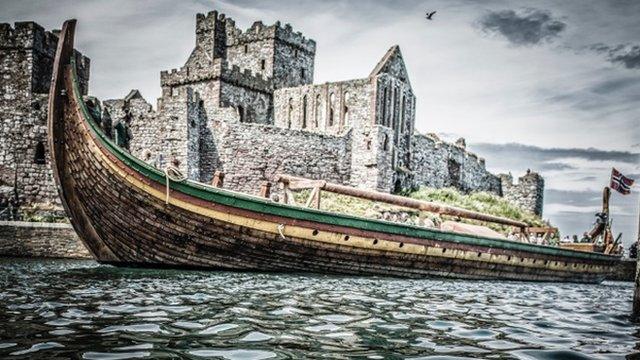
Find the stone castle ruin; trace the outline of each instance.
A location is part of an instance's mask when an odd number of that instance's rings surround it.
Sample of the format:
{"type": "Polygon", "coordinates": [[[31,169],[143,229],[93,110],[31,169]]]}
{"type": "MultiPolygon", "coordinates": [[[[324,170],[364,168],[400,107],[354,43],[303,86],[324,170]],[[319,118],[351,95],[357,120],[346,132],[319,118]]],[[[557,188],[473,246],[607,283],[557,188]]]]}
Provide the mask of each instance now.
{"type": "MultiPolygon", "coordinates": [[[[213,11],[205,15],[197,14],[195,47],[182,68],[160,72],[162,92],[155,109],[134,89],[123,99],[106,100],[96,107],[104,130],[137,157],[159,168],[169,165],[177,166],[192,180],[210,184],[216,171],[225,172],[224,188],[255,194],[259,192],[260,184],[281,173],[326,180],[363,188],[387,192],[397,192],[422,187],[454,187],[465,192],[485,191],[504,196],[528,211],[541,214],[544,182],[540,175],[530,172],[514,184],[511,175],[494,175],[485,169],[485,160],[466,150],[464,138],[453,144],[442,141],[434,134],[423,135],[415,131],[415,98],[399,46],[390,48],[366,78],[313,85],[316,44],[288,25],[255,23],[245,31],[239,30],[232,19],[213,11]]],[[[56,197],[45,155],[43,164],[36,162],[39,143],[45,141],[46,94],[49,78],[40,73],[50,69],[26,55],[41,51],[33,45],[35,37],[48,36],[55,45],[54,34],[46,33],[34,23],[29,23],[33,31],[24,35],[32,41],[13,45],[0,34],[0,47],[2,55],[2,75],[11,85],[1,87],[0,100],[0,158],[3,167],[23,169],[23,196],[31,201],[44,201],[56,197]],[[43,98],[37,111],[32,105],[34,97],[43,98]]],[[[83,82],[88,80],[89,60],[81,56],[83,82]]]]}
{"type": "MultiPolygon", "coordinates": [[[[58,196],[48,158],[47,131],[47,123],[48,95],[58,36],[57,32],[50,32],[33,22],[17,22],[13,28],[10,24],[0,24],[0,219],[5,218],[17,207],[27,209],[35,205],[40,214],[64,214],[58,196]]],[[[87,94],[89,75],[89,59],[76,52],[76,60],[83,93],[87,94]]]]}

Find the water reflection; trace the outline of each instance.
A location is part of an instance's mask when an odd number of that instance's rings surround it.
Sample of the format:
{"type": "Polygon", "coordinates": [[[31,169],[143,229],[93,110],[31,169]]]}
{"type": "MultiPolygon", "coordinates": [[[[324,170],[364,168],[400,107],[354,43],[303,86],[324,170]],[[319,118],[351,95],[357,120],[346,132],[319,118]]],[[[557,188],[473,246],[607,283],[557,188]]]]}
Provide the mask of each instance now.
{"type": "Polygon", "coordinates": [[[95,359],[148,358],[294,359],[303,357],[356,358],[464,359],[469,358],[507,359],[622,359],[633,351],[638,327],[628,322],[632,283],[606,283],[599,285],[473,282],[442,280],[409,280],[377,278],[156,270],[121,269],[85,261],[0,259],[0,357],[31,358],[69,357],[95,359]]]}

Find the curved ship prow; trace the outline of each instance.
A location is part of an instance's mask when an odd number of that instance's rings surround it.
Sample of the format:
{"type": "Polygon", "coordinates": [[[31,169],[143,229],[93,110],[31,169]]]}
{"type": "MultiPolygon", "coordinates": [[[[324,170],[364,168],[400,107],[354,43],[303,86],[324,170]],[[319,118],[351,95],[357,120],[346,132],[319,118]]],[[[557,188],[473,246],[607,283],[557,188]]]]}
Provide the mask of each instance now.
{"type": "MultiPolygon", "coordinates": [[[[174,181],[163,172],[134,157],[109,139],[89,113],[82,96],[75,67],[73,44],[75,21],[66,21],[60,35],[49,99],[49,136],[53,169],[64,206],[77,233],[98,261],[118,265],[293,272],[311,272],[362,275],[380,275],[418,278],[432,276],[455,278],[548,281],[600,282],[609,274],[618,257],[511,241],[484,234],[463,233],[369,219],[285,204],[188,181],[174,181]]],[[[482,214],[406,200],[407,205],[415,206],[424,211],[449,211],[481,221],[501,221],[511,226],[521,227],[527,224],[482,214]]],[[[377,193],[366,195],[376,199],[399,200],[390,195],[377,193]]]]}

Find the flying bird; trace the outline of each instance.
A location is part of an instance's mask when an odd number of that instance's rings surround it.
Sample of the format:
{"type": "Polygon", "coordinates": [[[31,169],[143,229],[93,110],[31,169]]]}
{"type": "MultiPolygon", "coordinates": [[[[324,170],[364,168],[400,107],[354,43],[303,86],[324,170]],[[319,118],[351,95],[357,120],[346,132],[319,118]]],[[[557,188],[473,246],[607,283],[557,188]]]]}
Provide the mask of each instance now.
{"type": "Polygon", "coordinates": [[[433,15],[437,12],[435,11],[434,11],[430,13],[428,11],[426,14],[426,19],[429,20],[434,20],[432,19],[433,15]]]}

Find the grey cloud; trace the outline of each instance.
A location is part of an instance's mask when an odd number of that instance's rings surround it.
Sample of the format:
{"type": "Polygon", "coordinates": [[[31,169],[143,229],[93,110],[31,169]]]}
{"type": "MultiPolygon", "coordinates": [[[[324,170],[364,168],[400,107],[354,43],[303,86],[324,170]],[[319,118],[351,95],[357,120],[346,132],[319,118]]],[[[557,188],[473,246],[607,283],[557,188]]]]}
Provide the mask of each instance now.
{"type": "Polygon", "coordinates": [[[621,65],[629,69],[640,69],[640,45],[634,44],[621,44],[612,46],[600,43],[589,46],[589,48],[594,51],[604,54],[611,63],[621,65]]]}
{"type": "Polygon", "coordinates": [[[559,162],[549,162],[547,163],[543,163],[539,166],[539,170],[543,170],[542,171],[546,170],[550,171],[557,170],[573,170],[577,168],[571,165],[559,162]]]}
{"type": "Polygon", "coordinates": [[[597,191],[572,191],[552,189],[547,189],[545,192],[545,198],[546,204],[561,204],[581,207],[592,206],[596,206],[601,204],[601,194],[597,191]]]}
{"type": "Polygon", "coordinates": [[[619,77],[612,79],[608,79],[597,84],[591,87],[591,91],[598,94],[609,94],[613,92],[621,92],[625,90],[638,84],[638,79],[634,77],[619,77]]]}
{"type": "Polygon", "coordinates": [[[478,23],[483,32],[493,35],[500,35],[504,37],[512,44],[518,46],[529,46],[551,41],[560,35],[566,27],[566,24],[558,19],[553,17],[550,11],[537,9],[526,9],[519,12],[512,10],[493,11],[484,15],[479,19],[478,23]]]}
{"type": "Polygon", "coordinates": [[[584,149],[576,148],[543,148],[535,146],[514,143],[500,144],[479,143],[470,145],[470,147],[485,157],[483,153],[487,153],[487,158],[503,158],[508,157],[522,163],[533,162],[538,163],[542,161],[551,161],[555,159],[566,158],[579,158],[592,161],[617,161],[632,164],[637,164],[640,160],[640,153],[636,153],[627,151],[612,151],[589,148],[584,149]]]}

